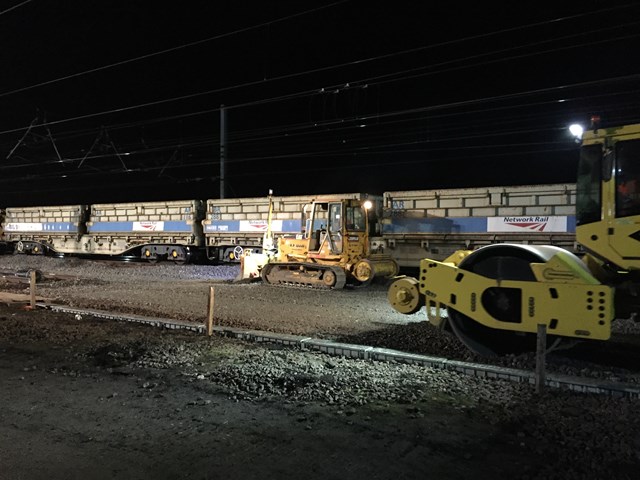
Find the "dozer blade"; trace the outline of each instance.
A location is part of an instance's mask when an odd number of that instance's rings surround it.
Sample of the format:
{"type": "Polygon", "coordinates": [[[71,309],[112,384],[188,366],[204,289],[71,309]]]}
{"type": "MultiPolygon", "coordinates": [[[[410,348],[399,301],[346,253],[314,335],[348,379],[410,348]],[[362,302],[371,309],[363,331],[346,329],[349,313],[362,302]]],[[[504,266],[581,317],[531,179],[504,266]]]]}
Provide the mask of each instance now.
{"type": "Polygon", "coordinates": [[[267,254],[259,253],[254,253],[249,249],[245,249],[240,259],[240,270],[234,281],[236,282],[257,280],[261,278],[261,272],[264,267],[269,261],[269,257],[267,254]]]}

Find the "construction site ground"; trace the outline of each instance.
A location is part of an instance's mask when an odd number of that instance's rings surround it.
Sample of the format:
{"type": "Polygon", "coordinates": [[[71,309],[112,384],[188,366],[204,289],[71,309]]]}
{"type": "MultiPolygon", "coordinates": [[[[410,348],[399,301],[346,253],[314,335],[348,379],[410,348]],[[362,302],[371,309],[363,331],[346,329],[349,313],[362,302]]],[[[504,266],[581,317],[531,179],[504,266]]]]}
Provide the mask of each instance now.
{"type": "MultiPolygon", "coordinates": [[[[237,479],[294,478],[321,479],[353,478],[382,479],[559,479],[634,478],[640,466],[640,406],[636,400],[552,391],[537,396],[531,386],[477,378],[410,365],[349,359],[269,345],[248,344],[228,338],[28,308],[28,285],[0,282],[0,332],[0,479],[237,479]]],[[[388,317],[388,325],[397,325],[397,317],[384,310],[384,289],[374,289],[359,298],[370,300],[367,305],[353,305],[359,291],[325,297],[275,288],[274,304],[261,307],[269,293],[259,286],[220,283],[229,295],[219,299],[220,315],[236,326],[275,325],[295,314],[293,333],[304,333],[326,316],[329,328],[319,332],[324,336],[384,330],[379,319],[388,317]],[[359,319],[374,316],[369,325],[359,319]]],[[[201,280],[154,277],[165,270],[143,269],[150,274],[146,283],[138,273],[126,281],[104,267],[73,262],[62,274],[75,277],[39,287],[42,298],[95,308],[120,308],[131,313],[168,315],[173,311],[188,312],[188,282],[200,286],[201,280]],[[176,292],[182,299],[163,300],[176,292]],[[159,299],[157,308],[147,299],[159,299]]],[[[197,321],[206,319],[206,284],[198,291],[197,321]]],[[[55,268],[49,258],[41,266],[55,268]]],[[[16,266],[10,258],[4,266],[16,266]]]]}

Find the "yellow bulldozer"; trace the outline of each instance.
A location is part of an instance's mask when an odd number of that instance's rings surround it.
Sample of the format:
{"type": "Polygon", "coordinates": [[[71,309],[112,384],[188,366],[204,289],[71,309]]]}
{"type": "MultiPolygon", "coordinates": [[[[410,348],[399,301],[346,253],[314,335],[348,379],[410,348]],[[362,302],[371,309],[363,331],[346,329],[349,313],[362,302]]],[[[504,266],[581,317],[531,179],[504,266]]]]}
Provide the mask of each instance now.
{"type": "Polygon", "coordinates": [[[555,345],[568,341],[609,339],[612,321],[618,318],[637,318],[640,307],[640,124],[611,128],[593,128],[583,134],[577,179],[576,208],[576,239],[584,253],[579,256],[557,247],[516,244],[494,244],[471,251],[458,251],[442,262],[429,259],[420,260],[419,278],[399,277],[389,286],[388,301],[400,313],[413,314],[425,307],[429,322],[438,327],[451,331],[470,349],[484,356],[517,353],[535,349],[537,325],[544,325],[555,345]]]}
{"type": "Polygon", "coordinates": [[[372,282],[374,278],[388,278],[398,275],[399,265],[388,255],[370,253],[370,220],[372,201],[348,195],[314,201],[304,206],[301,222],[301,232],[295,235],[281,236],[275,240],[271,229],[273,205],[270,191],[268,225],[263,240],[262,253],[254,253],[247,249],[241,258],[240,279],[261,278],[264,282],[272,284],[330,289],[341,289],[348,285],[364,286],[372,282]]]}

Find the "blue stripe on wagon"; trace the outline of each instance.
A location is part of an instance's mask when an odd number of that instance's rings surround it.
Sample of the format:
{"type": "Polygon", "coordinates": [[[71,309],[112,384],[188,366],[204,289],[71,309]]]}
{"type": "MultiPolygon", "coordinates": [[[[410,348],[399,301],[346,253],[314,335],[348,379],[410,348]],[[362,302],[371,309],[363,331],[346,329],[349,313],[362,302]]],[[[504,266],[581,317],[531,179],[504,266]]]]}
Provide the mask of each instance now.
{"type": "Polygon", "coordinates": [[[448,233],[446,234],[477,232],[487,232],[487,217],[473,218],[463,217],[465,218],[392,218],[390,224],[383,224],[383,233],[395,234],[400,233],[448,233]]]}
{"type": "MultiPolygon", "coordinates": [[[[88,227],[88,233],[109,232],[126,232],[145,233],[145,230],[133,230],[133,226],[134,222],[100,222],[98,221],[88,227]]],[[[163,221],[164,224],[162,232],[193,232],[193,225],[189,224],[185,221],[163,221]]],[[[147,222],[143,221],[139,223],[154,223],[152,222],[147,222]]],[[[149,230],[150,232],[154,230],[149,230]]]]}
{"type": "MultiPolygon", "coordinates": [[[[488,227],[487,217],[445,217],[441,218],[392,218],[390,224],[383,224],[383,234],[416,233],[451,234],[470,233],[487,233],[488,227]]],[[[575,216],[567,216],[567,233],[575,233],[576,221],[575,216]]],[[[538,232],[527,232],[532,234],[538,232]]],[[[542,233],[550,233],[548,232],[539,232],[542,233]]]]}
{"type": "MultiPolygon", "coordinates": [[[[211,220],[211,223],[204,225],[204,233],[211,233],[216,232],[221,233],[235,233],[240,232],[240,220],[211,220]]],[[[282,232],[295,233],[299,233],[301,229],[301,220],[282,220],[282,232]]],[[[248,231],[245,230],[241,231],[245,233],[248,231]]],[[[255,231],[260,232],[257,228],[255,231]]]]}
{"type": "Polygon", "coordinates": [[[70,222],[52,222],[50,223],[43,223],[43,231],[52,232],[78,232],[78,226],[70,222]]]}

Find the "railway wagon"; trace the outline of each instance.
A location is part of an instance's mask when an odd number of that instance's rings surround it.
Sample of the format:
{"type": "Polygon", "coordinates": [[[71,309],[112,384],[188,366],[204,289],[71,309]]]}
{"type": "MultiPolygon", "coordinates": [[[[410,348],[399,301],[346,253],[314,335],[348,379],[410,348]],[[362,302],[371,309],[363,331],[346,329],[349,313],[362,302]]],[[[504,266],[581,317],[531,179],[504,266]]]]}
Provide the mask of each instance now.
{"type": "Polygon", "coordinates": [[[372,250],[390,253],[401,267],[411,267],[419,264],[420,259],[427,257],[441,261],[459,249],[474,249],[485,245],[497,243],[514,243],[540,245],[555,245],[575,252],[578,248],[575,239],[575,210],[576,184],[546,184],[539,185],[385,192],[383,196],[383,210],[381,222],[381,236],[372,239],[372,250]]]}
{"type": "MultiPolygon", "coordinates": [[[[265,232],[268,228],[269,218],[269,197],[251,197],[247,198],[212,199],[206,201],[206,219],[202,222],[208,258],[215,261],[237,261],[247,247],[260,253],[265,232]]],[[[305,206],[326,200],[344,199],[369,200],[381,211],[383,196],[361,193],[288,196],[271,196],[272,206],[271,231],[276,241],[279,237],[299,234],[302,230],[302,213],[305,206]]],[[[376,211],[375,207],[371,212],[375,225],[376,211]]]]}
{"type": "Polygon", "coordinates": [[[13,243],[17,253],[48,253],[116,255],[140,255],[151,262],[164,257],[179,263],[185,263],[193,253],[203,246],[202,221],[204,213],[203,202],[199,200],[128,203],[12,208],[6,210],[4,227],[6,240],[13,243]]]}
{"type": "Polygon", "coordinates": [[[6,241],[4,231],[4,219],[5,213],[4,209],[0,209],[0,254],[5,253],[10,250],[10,244],[6,241]]]}
{"type": "Polygon", "coordinates": [[[90,219],[87,223],[88,240],[85,249],[97,254],[120,255],[134,250],[147,260],[154,262],[162,258],[184,264],[203,247],[202,222],[204,215],[204,202],[200,200],[185,200],[179,201],[106,204],[92,204],[90,212],[90,219]]]}
{"type": "MultiPolygon", "coordinates": [[[[302,210],[314,201],[340,198],[372,201],[374,207],[369,211],[371,252],[388,254],[402,267],[414,267],[425,255],[441,261],[458,249],[472,249],[495,243],[509,243],[556,245],[575,252],[579,248],[575,241],[575,184],[545,184],[541,185],[402,191],[389,191],[379,195],[359,193],[287,196],[271,196],[273,204],[271,227],[274,237],[294,235],[302,231],[302,210]]],[[[152,262],[165,258],[182,263],[201,252],[215,262],[237,261],[246,247],[260,252],[269,219],[269,197],[258,197],[179,201],[13,208],[7,208],[4,230],[6,243],[20,253],[42,253],[46,250],[63,253],[112,255],[129,254],[138,255],[152,262]]]]}
{"type": "Polygon", "coordinates": [[[86,220],[88,209],[88,205],[64,205],[62,206],[21,207],[6,209],[4,222],[5,240],[11,243],[16,253],[43,254],[49,250],[60,253],[75,253],[79,251],[81,238],[86,232],[86,220]]]}

